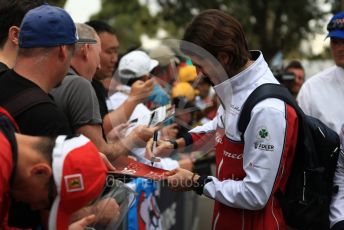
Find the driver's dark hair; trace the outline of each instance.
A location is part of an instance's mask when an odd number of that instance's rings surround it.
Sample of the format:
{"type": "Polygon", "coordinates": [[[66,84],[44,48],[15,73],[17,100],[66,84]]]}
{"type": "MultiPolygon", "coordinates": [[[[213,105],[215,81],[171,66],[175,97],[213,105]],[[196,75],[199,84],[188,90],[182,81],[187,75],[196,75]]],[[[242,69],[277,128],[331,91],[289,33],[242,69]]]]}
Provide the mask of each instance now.
{"type": "Polygon", "coordinates": [[[250,55],[247,43],[243,29],[240,23],[235,18],[220,10],[210,9],[202,12],[194,18],[187,27],[183,37],[184,43],[182,42],[180,47],[182,52],[188,55],[195,55],[187,42],[194,44],[201,47],[206,50],[216,58],[218,57],[219,52],[223,52],[227,54],[230,60],[229,64],[232,69],[240,69],[245,65],[250,58],[250,55]]]}

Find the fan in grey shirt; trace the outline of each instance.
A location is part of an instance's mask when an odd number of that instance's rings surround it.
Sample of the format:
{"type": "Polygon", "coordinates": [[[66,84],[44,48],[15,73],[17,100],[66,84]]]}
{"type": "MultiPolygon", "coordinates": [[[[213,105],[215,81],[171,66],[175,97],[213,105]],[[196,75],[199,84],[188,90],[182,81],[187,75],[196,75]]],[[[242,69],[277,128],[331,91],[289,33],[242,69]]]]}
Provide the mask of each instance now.
{"type": "Polygon", "coordinates": [[[69,123],[74,132],[82,134],[89,138],[97,147],[99,151],[105,154],[110,161],[115,160],[117,156],[128,154],[129,150],[137,146],[137,144],[148,140],[153,134],[156,128],[144,128],[136,129],[133,134],[124,139],[120,139],[112,143],[107,143],[103,136],[102,124],[97,97],[91,84],[92,77],[100,66],[100,57],[101,47],[100,40],[94,29],[84,24],[77,24],[77,28],[79,36],[93,39],[97,42],[93,43],[90,39],[90,43],[77,45],[76,49],[71,61],[71,68],[59,87],[55,88],[51,92],[57,104],[62,110],[68,118],[69,123]]]}

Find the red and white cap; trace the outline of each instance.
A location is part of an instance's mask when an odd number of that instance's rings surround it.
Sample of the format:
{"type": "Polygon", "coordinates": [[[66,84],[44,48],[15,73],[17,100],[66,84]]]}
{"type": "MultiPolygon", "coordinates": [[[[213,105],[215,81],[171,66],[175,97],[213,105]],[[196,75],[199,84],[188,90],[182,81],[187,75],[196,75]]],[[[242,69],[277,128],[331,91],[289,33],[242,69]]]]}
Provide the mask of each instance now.
{"type": "Polygon", "coordinates": [[[57,195],[52,206],[49,219],[49,229],[67,230],[69,225],[70,218],[73,213],[85,206],[97,198],[102,192],[105,182],[106,184],[107,169],[97,149],[86,137],[82,136],[76,137],[69,139],[64,136],[60,136],[56,139],[56,143],[53,152],[53,160],[52,165],[54,181],[57,189],[57,195]]]}

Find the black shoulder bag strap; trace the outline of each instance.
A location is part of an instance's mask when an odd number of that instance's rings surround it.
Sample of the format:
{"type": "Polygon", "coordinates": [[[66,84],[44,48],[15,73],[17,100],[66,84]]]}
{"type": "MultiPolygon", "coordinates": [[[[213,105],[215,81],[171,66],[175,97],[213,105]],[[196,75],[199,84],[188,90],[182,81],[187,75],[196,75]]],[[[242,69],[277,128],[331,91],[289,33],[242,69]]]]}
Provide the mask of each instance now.
{"type": "Polygon", "coordinates": [[[30,88],[25,90],[24,90],[11,98],[5,103],[2,106],[13,116],[11,117],[16,117],[35,105],[43,103],[52,103],[52,101],[49,97],[45,92],[38,88],[30,88]]]}
{"type": "MultiPolygon", "coordinates": [[[[303,119],[305,115],[299,106],[294,98],[290,93],[287,88],[282,85],[276,84],[268,83],[260,86],[255,89],[249,96],[245,102],[242,108],[239,118],[238,125],[238,129],[241,133],[241,138],[244,142],[244,134],[249,123],[251,116],[251,112],[254,106],[261,101],[268,98],[276,98],[281,100],[288,104],[294,108],[298,116],[299,124],[299,131],[301,130],[303,133],[309,129],[302,128],[300,127],[305,125],[303,119]]],[[[284,203],[283,194],[279,188],[276,194],[279,200],[282,204],[284,203]]],[[[313,141],[308,139],[304,142],[307,142],[307,146],[313,146],[309,143],[313,141]]]]}
{"type": "Polygon", "coordinates": [[[260,86],[255,89],[249,96],[245,102],[242,108],[239,118],[238,127],[239,132],[240,130],[242,137],[245,132],[251,117],[251,112],[254,106],[261,101],[268,98],[274,98],[279,99],[285,102],[294,108],[299,117],[302,118],[304,115],[304,113],[298,105],[295,99],[290,93],[287,88],[282,85],[276,84],[268,83],[260,86]]]}
{"type": "MultiPolygon", "coordinates": [[[[277,84],[268,83],[260,86],[255,89],[249,96],[245,102],[242,108],[239,118],[238,125],[238,129],[241,133],[241,139],[244,140],[244,134],[245,132],[251,117],[251,112],[254,106],[259,102],[265,99],[270,98],[274,98],[279,99],[283,101],[295,109],[298,117],[299,130],[298,135],[302,137],[303,143],[301,143],[307,150],[309,152],[315,152],[314,146],[314,142],[312,138],[312,134],[310,132],[309,128],[306,127],[307,123],[305,120],[307,116],[298,105],[296,101],[289,91],[285,86],[277,84]]],[[[310,159],[311,155],[307,155],[306,157],[313,162],[314,159],[310,159]]]]}

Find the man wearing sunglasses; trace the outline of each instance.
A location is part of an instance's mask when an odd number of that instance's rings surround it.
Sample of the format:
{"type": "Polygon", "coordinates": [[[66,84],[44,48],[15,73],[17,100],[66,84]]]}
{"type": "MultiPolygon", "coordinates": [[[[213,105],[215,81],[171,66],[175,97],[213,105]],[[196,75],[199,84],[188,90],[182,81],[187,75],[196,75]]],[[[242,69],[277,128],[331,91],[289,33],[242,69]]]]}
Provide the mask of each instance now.
{"type": "Polygon", "coordinates": [[[307,81],[303,85],[298,95],[297,100],[300,106],[306,114],[316,117],[338,133],[340,133],[341,126],[344,118],[344,111],[341,106],[337,106],[344,100],[344,23],[344,12],[340,12],[332,17],[327,26],[328,33],[327,37],[330,37],[330,46],[332,55],[335,65],[317,74],[307,81]]]}

